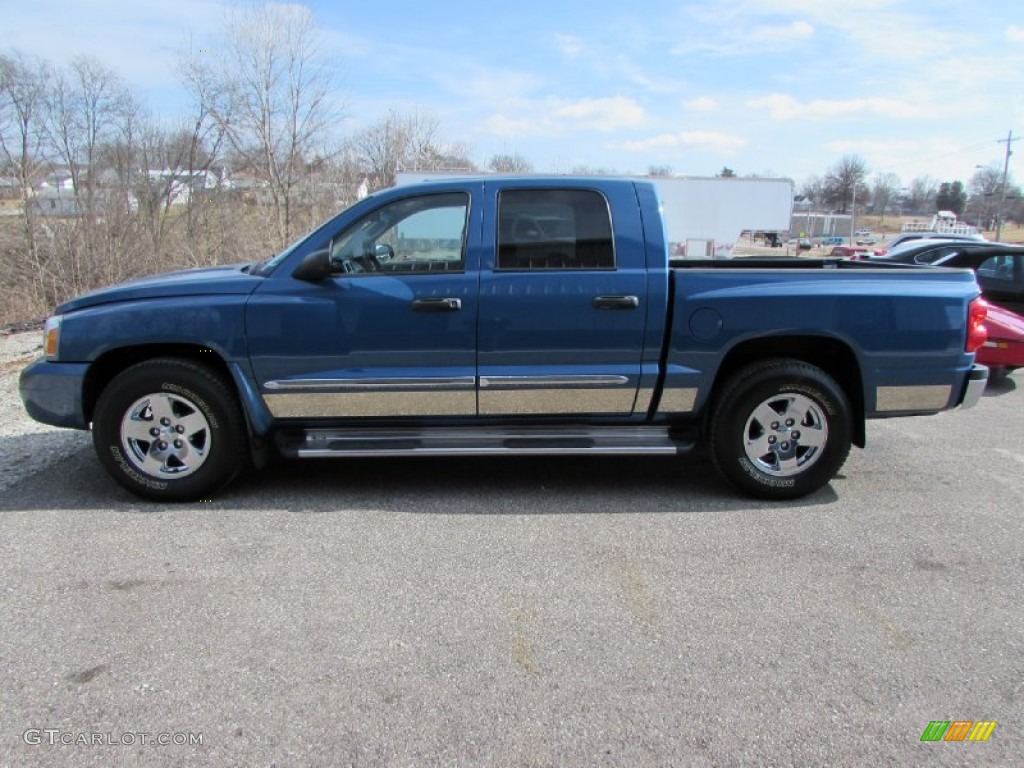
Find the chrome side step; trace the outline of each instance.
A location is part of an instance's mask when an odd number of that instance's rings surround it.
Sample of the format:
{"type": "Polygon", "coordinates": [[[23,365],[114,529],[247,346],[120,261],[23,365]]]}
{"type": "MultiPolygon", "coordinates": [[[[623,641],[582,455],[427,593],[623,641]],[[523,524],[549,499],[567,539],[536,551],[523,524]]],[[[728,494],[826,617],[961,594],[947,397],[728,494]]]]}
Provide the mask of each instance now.
{"type": "Polygon", "coordinates": [[[660,454],[669,455],[688,452],[694,448],[693,437],[671,434],[666,427],[587,427],[583,428],[453,427],[449,428],[370,429],[362,428],[314,429],[278,434],[277,439],[278,449],[286,456],[302,458],[393,456],[484,455],[660,454]]]}

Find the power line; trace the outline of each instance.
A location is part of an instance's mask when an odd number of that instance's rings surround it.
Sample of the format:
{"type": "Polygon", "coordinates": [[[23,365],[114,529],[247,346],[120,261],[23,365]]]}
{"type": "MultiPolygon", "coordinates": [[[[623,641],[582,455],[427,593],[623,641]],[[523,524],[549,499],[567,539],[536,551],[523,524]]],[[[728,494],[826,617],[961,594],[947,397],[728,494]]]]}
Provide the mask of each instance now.
{"type": "MultiPolygon", "coordinates": [[[[881,167],[875,170],[884,171],[899,168],[914,164],[957,155],[976,149],[980,149],[990,145],[989,141],[961,148],[952,151],[932,156],[917,158],[899,163],[881,167]]],[[[1006,140],[999,140],[1001,142],[1006,140]]]]}

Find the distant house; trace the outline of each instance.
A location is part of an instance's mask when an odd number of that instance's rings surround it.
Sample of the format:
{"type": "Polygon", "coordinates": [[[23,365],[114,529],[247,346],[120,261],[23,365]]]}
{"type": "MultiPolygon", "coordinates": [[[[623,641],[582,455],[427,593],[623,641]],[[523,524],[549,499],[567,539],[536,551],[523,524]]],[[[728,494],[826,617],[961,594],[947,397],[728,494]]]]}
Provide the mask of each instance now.
{"type": "Polygon", "coordinates": [[[40,187],[29,202],[30,210],[37,215],[44,216],[53,216],[64,217],[80,215],[83,211],[78,198],[73,192],[51,187],[40,187]]]}
{"type": "Polygon", "coordinates": [[[75,192],[72,174],[67,169],[59,168],[48,173],[33,192],[33,196],[29,204],[31,211],[37,215],[63,217],[79,215],[84,212],[75,192]]]}
{"type": "Polygon", "coordinates": [[[0,199],[15,199],[21,197],[21,186],[17,179],[9,177],[0,177],[0,199]]]}
{"type": "Polygon", "coordinates": [[[74,187],[72,174],[66,170],[56,170],[49,173],[39,185],[39,190],[55,190],[74,193],[74,187]]]}

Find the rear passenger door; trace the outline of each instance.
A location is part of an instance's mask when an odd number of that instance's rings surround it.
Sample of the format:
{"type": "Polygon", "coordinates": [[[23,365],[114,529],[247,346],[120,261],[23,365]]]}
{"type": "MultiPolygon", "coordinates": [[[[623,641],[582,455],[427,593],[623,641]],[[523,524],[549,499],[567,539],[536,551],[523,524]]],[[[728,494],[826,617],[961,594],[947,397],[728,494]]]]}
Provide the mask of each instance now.
{"type": "Polygon", "coordinates": [[[607,189],[582,187],[556,188],[539,185],[487,190],[484,231],[497,233],[493,242],[483,244],[479,306],[478,405],[480,416],[550,415],[555,416],[594,415],[624,417],[633,413],[640,377],[647,295],[643,234],[637,201],[630,184],[607,189]]]}

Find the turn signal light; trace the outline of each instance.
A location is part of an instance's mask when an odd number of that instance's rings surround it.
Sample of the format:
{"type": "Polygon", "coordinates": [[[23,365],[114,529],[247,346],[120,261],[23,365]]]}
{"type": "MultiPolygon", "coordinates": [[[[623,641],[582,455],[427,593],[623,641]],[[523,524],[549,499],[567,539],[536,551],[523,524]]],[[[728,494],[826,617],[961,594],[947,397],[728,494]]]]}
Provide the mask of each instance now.
{"type": "Polygon", "coordinates": [[[980,298],[976,298],[969,304],[965,351],[969,353],[975,352],[984,345],[987,339],[987,330],[984,321],[988,313],[988,304],[980,298]]]}
{"type": "Polygon", "coordinates": [[[53,360],[57,358],[59,346],[59,339],[61,319],[59,315],[48,318],[44,326],[43,347],[43,353],[45,358],[49,360],[53,360]]]}

